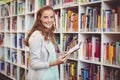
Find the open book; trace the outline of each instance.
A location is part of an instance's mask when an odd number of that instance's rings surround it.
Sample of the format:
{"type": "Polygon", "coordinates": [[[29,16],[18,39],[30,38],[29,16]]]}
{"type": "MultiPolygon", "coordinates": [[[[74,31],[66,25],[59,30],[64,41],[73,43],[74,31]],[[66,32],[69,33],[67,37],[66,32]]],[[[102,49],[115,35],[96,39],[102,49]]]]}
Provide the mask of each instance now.
{"type": "Polygon", "coordinates": [[[82,42],[79,42],[79,43],[70,49],[68,50],[67,54],[70,54],[74,52],[79,49],[80,49],[80,46],[82,42]]]}

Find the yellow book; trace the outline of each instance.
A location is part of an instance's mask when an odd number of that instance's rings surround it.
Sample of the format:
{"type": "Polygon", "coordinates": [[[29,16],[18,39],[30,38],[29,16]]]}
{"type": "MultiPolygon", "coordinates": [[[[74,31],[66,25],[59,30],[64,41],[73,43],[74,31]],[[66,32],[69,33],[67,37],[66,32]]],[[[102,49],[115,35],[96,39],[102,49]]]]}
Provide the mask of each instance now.
{"type": "Polygon", "coordinates": [[[73,28],[74,31],[78,31],[78,13],[75,13],[75,22],[73,28]]]}
{"type": "Polygon", "coordinates": [[[74,75],[75,73],[75,68],[74,70],[75,64],[71,64],[71,75],[74,76],[76,75],[74,75]]]}
{"type": "Polygon", "coordinates": [[[98,15],[98,29],[100,32],[101,28],[101,17],[102,16],[98,15]]]}
{"type": "Polygon", "coordinates": [[[74,12],[70,10],[68,12],[68,18],[71,18],[71,14],[74,12]]]}
{"type": "Polygon", "coordinates": [[[104,9],[103,11],[103,28],[104,32],[106,28],[106,13],[104,9]]]}
{"type": "Polygon", "coordinates": [[[113,44],[111,43],[109,43],[109,63],[112,64],[113,58],[113,44]]]}

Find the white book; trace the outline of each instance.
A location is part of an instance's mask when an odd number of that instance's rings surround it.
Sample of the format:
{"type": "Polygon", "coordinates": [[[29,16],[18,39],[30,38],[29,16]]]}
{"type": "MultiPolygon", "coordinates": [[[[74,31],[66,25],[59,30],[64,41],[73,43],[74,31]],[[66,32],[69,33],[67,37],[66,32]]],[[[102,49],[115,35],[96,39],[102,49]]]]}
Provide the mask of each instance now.
{"type": "Polygon", "coordinates": [[[78,50],[79,48],[80,50],[80,46],[82,42],[79,42],[79,43],[70,49],[68,50],[67,54],[70,54],[78,50]]]}

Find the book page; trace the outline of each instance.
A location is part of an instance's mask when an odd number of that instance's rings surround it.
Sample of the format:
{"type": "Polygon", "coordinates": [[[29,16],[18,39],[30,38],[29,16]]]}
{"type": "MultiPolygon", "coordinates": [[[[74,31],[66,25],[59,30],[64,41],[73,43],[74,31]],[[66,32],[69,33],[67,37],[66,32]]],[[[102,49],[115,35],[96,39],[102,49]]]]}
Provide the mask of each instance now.
{"type": "Polygon", "coordinates": [[[68,50],[67,54],[70,54],[79,49],[80,49],[80,46],[82,42],[79,42],[79,43],[70,49],[68,50]]]}

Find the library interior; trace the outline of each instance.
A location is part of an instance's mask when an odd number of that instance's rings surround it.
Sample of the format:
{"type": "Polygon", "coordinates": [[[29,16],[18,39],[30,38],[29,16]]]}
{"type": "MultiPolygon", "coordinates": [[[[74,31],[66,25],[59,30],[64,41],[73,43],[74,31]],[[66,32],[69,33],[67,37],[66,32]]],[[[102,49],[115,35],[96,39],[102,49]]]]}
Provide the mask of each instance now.
{"type": "MultiPolygon", "coordinates": [[[[59,76],[59,80],[120,80],[120,25],[120,1],[118,0],[0,0],[0,80],[26,80],[26,77],[29,71],[29,67],[31,60],[31,53],[28,46],[25,46],[24,41],[28,34],[32,28],[37,17],[37,10],[46,5],[48,5],[52,7],[55,13],[55,27],[54,34],[57,45],[57,47],[55,47],[56,56],[57,58],[60,54],[58,53],[65,51],[69,51],[70,49],[74,49],[76,45],[80,48],[78,50],[68,52],[70,53],[70,54],[66,62],[59,65],[58,64],[59,76]]],[[[35,76],[41,76],[39,75],[35,74],[37,75],[35,76]]]]}

